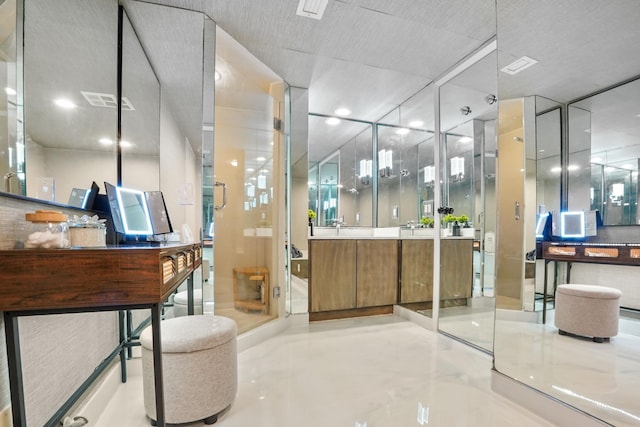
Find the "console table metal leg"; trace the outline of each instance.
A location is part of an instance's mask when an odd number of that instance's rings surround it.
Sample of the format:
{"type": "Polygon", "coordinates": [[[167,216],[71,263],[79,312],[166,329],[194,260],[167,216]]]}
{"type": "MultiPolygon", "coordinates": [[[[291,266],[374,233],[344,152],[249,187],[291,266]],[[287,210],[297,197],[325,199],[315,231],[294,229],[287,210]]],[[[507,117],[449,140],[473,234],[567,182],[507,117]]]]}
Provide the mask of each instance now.
{"type": "Polygon", "coordinates": [[[119,320],[119,336],[121,348],[120,353],[121,375],[121,382],[126,384],[127,378],[126,359],[127,345],[130,340],[130,332],[127,327],[125,331],[125,313],[122,309],[118,312],[119,320]]]}
{"type": "Polygon", "coordinates": [[[152,304],[151,311],[152,335],[153,347],[154,374],[155,386],[156,420],[158,427],[165,427],[164,398],[162,360],[161,333],[161,318],[162,304],[156,304],[152,304]]]}
{"type": "Polygon", "coordinates": [[[5,331],[10,388],[10,393],[12,406],[13,422],[13,427],[26,427],[26,415],[24,397],[19,339],[18,322],[18,318],[10,313],[4,312],[5,331]]]}
{"type": "Polygon", "coordinates": [[[544,276],[543,297],[543,314],[542,321],[543,325],[546,324],[546,318],[547,300],[548,278],[548,262],[546,259],[544,262],[544,276]]]}

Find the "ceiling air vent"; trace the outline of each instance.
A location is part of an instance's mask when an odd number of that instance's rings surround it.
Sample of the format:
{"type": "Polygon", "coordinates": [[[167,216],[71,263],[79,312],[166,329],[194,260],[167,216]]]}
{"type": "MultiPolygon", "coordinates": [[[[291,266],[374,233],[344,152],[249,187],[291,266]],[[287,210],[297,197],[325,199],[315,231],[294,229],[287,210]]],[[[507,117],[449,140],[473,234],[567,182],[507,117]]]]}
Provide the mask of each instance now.
{"type": "Polygon", "coordinates": [[[315,19],[320,20],[322,17],[327,6],[328,0],[300,0],[297,9],[297,15],[301,16],[315,19]]]}
{"type": "MultiPolygon", "coordinates": [[[[115,95],[110,94],[100,93],[81,91],[81,93],[90,105],[96,107],[117,108],[117,99],[115,95]]],[[[131,103],[126,97],[122,97],[122,111],[131,111],[135,109],[131,103]]]]}
{"type": "Polygon", "coordinates": [[[516,74],[533,65],[537,63],[538,61],[534,59],[527,56],[523,56],[510,64],[501,69],[502,72],[512,75],[516,74]]]}

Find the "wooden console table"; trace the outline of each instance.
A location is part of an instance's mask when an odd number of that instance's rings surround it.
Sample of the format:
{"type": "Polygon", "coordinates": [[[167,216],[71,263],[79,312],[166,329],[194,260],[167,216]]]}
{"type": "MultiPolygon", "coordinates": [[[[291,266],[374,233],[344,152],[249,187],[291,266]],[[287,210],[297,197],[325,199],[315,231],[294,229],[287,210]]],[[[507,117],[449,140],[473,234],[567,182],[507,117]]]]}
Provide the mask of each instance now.
{"type": "MultiPolygon", "coordinates": [[[[189,295],[189,312],[193,315],[193,271],[200,266],[202,257],[202,244],[184,244],[149,246],[117,246],[102,248],[36,249],[0,250],[0,284],[0,311],[4,312],[11,399],[14,427],[26,426],[18,325],[19,316],[136,309],[146,308],[151,309],[157,426],[165,426],[164,401],[161,352],[160,327],[162,304],[179,285],[188,279],[189,295]]],[[[122,364],[124,364],[124,341],[121,336],[119,349],[122,364]]],[[[59,425],[54,416],[47,425],[59,425]]]]}
{"type": "MultiPolygon", "coordinates": [[[[548,284],[547,264],[550,262],[566,262],[568,266],[567,273],[567,282],[570,282],[570,276],[571,264],[575,262],[584,263],[609,264],[631,266],[640,266],[640,243],[619,243],[597,242],[541,242],[537,252],[540,258],[544,260],[544,268],[543,309],[543,324],[546,324],[546,311],[548,284]]],[[[554,277],[554,294],[555,296],[556,281],[554,277]]]]}

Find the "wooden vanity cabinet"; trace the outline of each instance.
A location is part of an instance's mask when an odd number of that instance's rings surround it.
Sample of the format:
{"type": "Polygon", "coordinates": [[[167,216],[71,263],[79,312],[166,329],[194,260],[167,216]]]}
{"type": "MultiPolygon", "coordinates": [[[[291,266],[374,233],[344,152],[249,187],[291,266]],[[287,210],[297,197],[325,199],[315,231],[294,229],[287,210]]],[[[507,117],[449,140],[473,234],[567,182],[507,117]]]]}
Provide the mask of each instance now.
{"type": "Polygon", "coordinates": [[[440,300],[447,300],[472,297],[473,277],[473,239],[442,239],[440,242],[440,300]]]}
{"type": "Polygon", "coordinates": [[[431,302],[433,299],[433,263],[434,241],[432,239],[418,240],[402,240],[401,255],[401,272],[400,303],[404,304],[426,302],[431,302]]]}
{"type": "Polygon", "coordinates": [[[385,240],[374,239],[370,240],[357,240],[357,274],[356,291],[357,299],[356,308],[390,305],[397,304],[398,284],[398,240],[385,240]]]}
{"type": "Polygon", "coordinates": [[[309,245],[309,266],[310,270],[309,287],[309,313],[324,311],[351,309],[355,307],[356,303],[356,240],[337,239],[335,240],[310,240],[309,245]]]}

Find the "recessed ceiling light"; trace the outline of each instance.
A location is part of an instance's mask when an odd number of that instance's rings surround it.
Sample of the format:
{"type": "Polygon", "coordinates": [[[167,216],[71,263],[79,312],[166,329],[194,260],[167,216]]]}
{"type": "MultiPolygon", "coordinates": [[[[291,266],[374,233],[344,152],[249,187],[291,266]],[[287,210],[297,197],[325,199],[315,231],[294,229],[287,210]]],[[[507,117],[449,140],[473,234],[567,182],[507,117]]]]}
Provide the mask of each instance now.
{"type": "Polygon", "coordinates": [[[230,161],[232,162],[230,162],[233,167],[237,167],[238,165],[238,161],[234,159],[232,160],[230,161]]]}
{"type": "Polygon", "coordinates": [[[14,88],[6,87],[5,90],[6,94],[10,96],[13,96],[17,94],[16,90],[12,89],[14,88]]]}
{"type": "Polygon", "coordinates": [[[256,170],[252,168],[247,168],[246,171],[249,172],[253,172],[256,170]]]}
{"type": "Polygon", "coordinates": [[[540,149],[539,152],[539,153],[543,153],[545,150],[544,149],[540,149]]]}
{"type": "Polygon", "coordinates": [[[580,169],[581,168],[577,165],[570,165],[566,168],[570,171],[572,171],[580,169]]]}
{"type": "Polygon", "coordinates": [[[341,120],[339,118],[333,117],[329,117],[331,118],[326,119],[325,123],[329,125],[334,126],[339,124],[341,120]]]}
{"type": "Polygon", "coordinates": [[[591,133],[591,129],[589,128],[587,129],[585,129],[584,132],[589,133],[591,133]]]}
{"type": "Polygon", "coordinates": [[[462,137],[457,141],[463,143],[472,142],[473,140],[473,138],[465,136],[466,137],[462,137]]]}
{"type": "Polygon", "coordinates": [[[347,109],[349,108],[339,108],[334,111],[335,114],[341,116],[347,116],[351,114],[351,110],[347,109]]]}
{"type": "Polygon", "coordinates": [[[256,181],[256,177],[251,177],[250,180],[252,181],[256,181]]]}
{"type": "Polygon", "coordinates": [[[273,140],[272,142],[271,140],[270,145],[273,146],[274,144],[273,140]]]}
{"type": "Polygon", "coordinates": [[[633,169],[633,165],[629,164],[625,164],[621,166],[621,168],[626,169],[633,169]]]}
{"type": "Polygon", "coordinates": [[[420,127],[425,123],[421,120],[412,120],[414,121],[410,121],[408,125],[409,127],[413,127],[415,128],[420,127]]]}
{"type": "Polygon", "coordinates": [[[267,173],[270,171],[266,169],[262,169],[261,172],[262,173],[267,173]]]}
{"type": "Polygon", "coordinates": [[[400,128],[396,130],[396,134],[401,135],[405,135],[411,132],[410,131],[410,130],[406,128],[400,128]]]}
{"type": "Polygon", "coordinates": [[[554,167],[549,170],[552,172],[559,172],[563,169],[561,167],[557,166],[558,167],[554,167]]]}
{"type": "Polygon", "coordinates": [[[60,98],[55,100],[54,99],[54,103],[61,108],[70,109],[76,108],[76,104],[71,101],[67,99],[60,98]]]}
{"type": "Polygon", "coordinates": [[[214,72],[214,77],[215,81],[217,81],[221,80],[222,76],[220,72],[216,70],[214,72]]]}
{"type": "Polygon", "coordinates": [[[99,139],[99,142],[104,145],[111,145],[113,144],[113,140],[110,139],[105,137],[106,138],[103,138],[99,139]]]}
{"type": "Polygon", "coordinates": [[[264,157],[257,157],[256,160],[260,162],[264,161],[267,159],[264,157]]]}
{"type": "Polygon", "coordinates": [[[120,142],[120,146],[123,148],[128,148],[133,146],[134,145],[130,142],[125,140],[121,140],[120,142]]]}
{"type": "Polygon", "coordinates": [[[592,163],[598,163],[602,161],[603,160],[599,157],[592,157],[591,160],[592,163]]]}
{"type": "Polygon", "coordinates": [[[537,63],[538,61],[534,59],[527,56],[523,56],[510,64],[502,68],[501,71],[508,74],[512,75],[516,74],[533,65],[537,63]]]}

